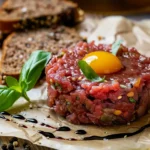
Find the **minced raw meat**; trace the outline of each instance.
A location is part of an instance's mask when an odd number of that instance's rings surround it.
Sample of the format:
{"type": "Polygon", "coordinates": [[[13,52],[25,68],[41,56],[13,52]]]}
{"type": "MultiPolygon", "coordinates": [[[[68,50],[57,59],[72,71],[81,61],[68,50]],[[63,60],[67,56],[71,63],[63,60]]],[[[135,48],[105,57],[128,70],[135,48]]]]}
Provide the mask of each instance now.
{"type": "Polygon", "coordinates": [[[94,51],[104,51],[111,52],[111,45],[95,45],[94,42],[90,43],[83,42],[79,42],[76,46],[68,49],[62,49],[57,56],[55,54],[49,63],[46,68],[46,80],[48,84],[48,105],[53,108],[55,112],[64,117],[69,121],[75,124],[85,124],[106,125],[125,124],[134,120],[139,117],[144,115],[147,111],[149,107],[150,103],[150,59],[138,53],[138,51],[134,48],[129,49],[123,46],[121,48],[117,56],[121,61],[124,67],[124,68],[117,72],[112,74],[99,76],[105,76],[106,81],[101,83],[99,82],[92,82],[86,79],[78,66],[78,61],[80,60],[87,54],[94,51]]]}

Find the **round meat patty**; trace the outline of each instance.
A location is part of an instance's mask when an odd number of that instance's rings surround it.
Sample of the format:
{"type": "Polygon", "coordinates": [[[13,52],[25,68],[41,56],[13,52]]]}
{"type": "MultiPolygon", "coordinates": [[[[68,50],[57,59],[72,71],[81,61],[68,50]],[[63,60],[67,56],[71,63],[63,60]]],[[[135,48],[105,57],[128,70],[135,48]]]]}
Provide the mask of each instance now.
{"type": "Polygon", "coordinates": [[[100,75],[101,77],[105,76],[105,82],[93,82],[88,80],[83,74],[78,65],[78,61],[83,59],[85,55],[91,52],[98,51],[106,51],[111,53],[111,45],[103,45],[101,44],[97,46],[93,42],[89,44],[84,42],[80,42],[75,46],[69,49],[62,49],[57,56],[55,54],[49,63],[46,68],[46,80],[48,84],[48,105],[53,108],[55,112],[64,117],[72,123],[77,124],[85,124],[106,125],[125,124],[132,121],[146,113],[149,107],[150,99],[150,59],[138,53],[135,48],[129,49],[123,46],[121,46],[120,50],[117,56],[120,60],[123,66],[121,70],[115,73],[104,75],[100,75]]]}

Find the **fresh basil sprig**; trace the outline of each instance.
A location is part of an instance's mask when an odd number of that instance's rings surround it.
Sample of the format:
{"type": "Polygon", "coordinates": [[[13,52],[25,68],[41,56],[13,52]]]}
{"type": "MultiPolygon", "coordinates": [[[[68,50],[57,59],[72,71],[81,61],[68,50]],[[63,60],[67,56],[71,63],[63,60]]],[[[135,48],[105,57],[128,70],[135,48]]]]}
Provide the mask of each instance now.
{"type": "Polygon", "coordinates": [[[80,68],[82,72],[88,80],[95,82],[104,82],[105,78],[102,78],[98,75],[96,73],[86,62],[86,61],[83,60],[79,60],[78,65],[80,68]]]}
{"type": "Polygon", "coordinates": [[[33,88],[40,76],[45,66],[48,62],[51,56],[52,55],[48,52],[40,51],[36,51],[32,53],[30,58],[28,60],[24,65],[21,72],[19,80],[19,83],[23,90],[26,91],[27,91],[33,88]]]}
{"type": "Polygon", "coordinates": [[[121,40],[117,41],[112,45],[112,54],[116,56],[120,48],[121,44],[123,41],[121,40]]]}
{"type": "Polygon", "coordinates": [[[22,94],[12,89],[7,87],[2,87],[4,88],[0,88],[0,111],[3,111],[11,107],[14,103],[21,95],[22,94]]]}
{"type": "Polygon", "coordinates": [[[20,94],[22,90],[22,89],[20,85],[19,84],[19,83],[16,78],[9,76],[7,76],[6,79],[6,83],[9,88],[19,92],[20,94]]]}
{"type": "Polygon", "coordinates": [[[39,50],[34,52],[33,52],[28,60],[24,65],[21,72],[19,79],[19,81],[13,77],[9,76],[6,77],[6,80],[7,86],[0,86],[0,111],[2,111],[6,110],[12,106],[20,97],[24,97],[27,101],[30,101],[29,97],[27,95],[27,91],[28,91],[34,87],[42,72],[44,68],[50,59],[51,57],[51,53],[43,51],[44,50],[39,50]]]}

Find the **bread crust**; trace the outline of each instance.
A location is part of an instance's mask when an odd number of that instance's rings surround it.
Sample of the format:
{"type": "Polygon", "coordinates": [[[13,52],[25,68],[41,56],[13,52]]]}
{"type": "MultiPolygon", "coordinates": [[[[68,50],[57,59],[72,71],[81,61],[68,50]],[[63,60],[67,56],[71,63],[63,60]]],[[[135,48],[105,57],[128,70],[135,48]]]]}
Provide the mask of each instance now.
{"type": "Polygon", "coordinates": [[[18,21],[14,21],[12,22],[8,21],[4,21],[0,20],[0,29],[3,33],[7,33],[6,34],[11,32],[15,30],[14,27],[14,25],[18,23],[18,21]]]}

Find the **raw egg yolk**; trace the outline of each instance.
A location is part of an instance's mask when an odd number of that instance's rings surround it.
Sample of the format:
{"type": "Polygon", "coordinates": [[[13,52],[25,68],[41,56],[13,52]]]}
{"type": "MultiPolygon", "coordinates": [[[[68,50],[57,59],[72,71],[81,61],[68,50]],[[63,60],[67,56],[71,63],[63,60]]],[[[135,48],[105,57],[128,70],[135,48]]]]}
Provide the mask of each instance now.
{"type": "Polygon", "coordinates": [[[102,51],[94,51],[96,52],[92,52],[84,56],[86,57],[83,58],[84,62],[85,60],[97,74],[109,74],[114,73],[118,71],[122,68],[122,64],[118,57],[117,57],[114,55],[108,52],[102,51]]]}

